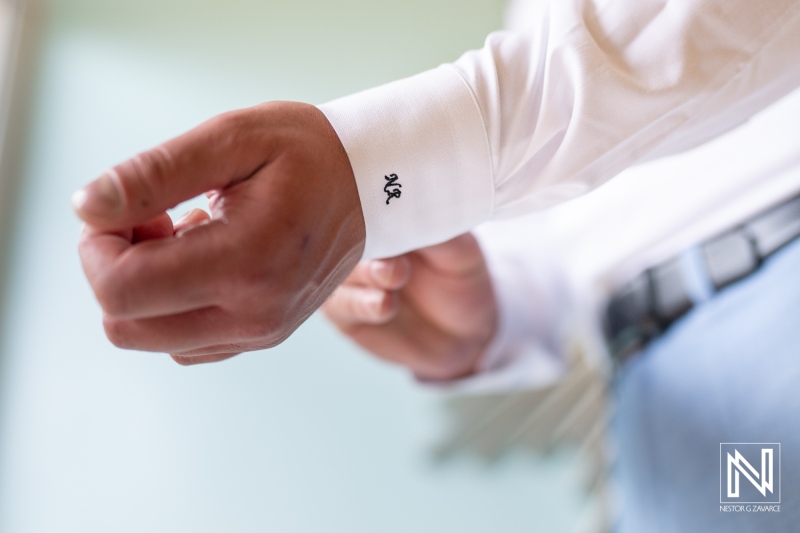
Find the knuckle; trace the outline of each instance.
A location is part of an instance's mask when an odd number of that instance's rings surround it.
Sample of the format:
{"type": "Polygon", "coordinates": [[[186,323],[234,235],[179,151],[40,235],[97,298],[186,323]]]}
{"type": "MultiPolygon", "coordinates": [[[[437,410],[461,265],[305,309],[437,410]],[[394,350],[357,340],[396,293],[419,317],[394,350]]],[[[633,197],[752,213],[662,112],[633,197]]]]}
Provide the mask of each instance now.
{"type": "Polygon", "coordinates": [[[104,317],[103,321],[103,325],[106,336],[112,344],[118,348],[124,349],[133,348],[132,340],[126,322],[109,317],[104,317]]]}
{"type": "Polygon", "coordinates": [[[373,261],[370,266],[371,270],[371,277],[378,286],[382,288],[392,290],[397,289],[405,285],[410,274],[410,264],[407,257],[400,256],[393,258],[373,261]]]}
{"type": "Polygon", "coordinates": [[[100,282],[96,288],[95,293],[98,302],[105,313],[113,317],[117,317],[125,315],[129,310],[129,303],[121,286],[117,283],[113,281],[113,278],[107,277],[100,282]]]}
{"type": "Polygon", "coordinates": [[[352,303],[354,315],[360,317],[365,321],[378,323],[386,321],[391,318],[393,313],[394,299],[391,293],[384,291],[370,291],[370,292],[362,294],[360,298],[354,299],[352,303]]]}
{"type": "Polygon", "coordinates": [[[380,319],[386,318],[390,315],[392,307],[392,299],[390,293],[384,292],[381,296],[377,304],[376,312],[376,316],[380,319]]]}
{"type": "Polygon", "coordinates": [[[174,360],[173,361],[182,366],[190,366],[194,365],[197,361],[194,361],[192,357],[176,355],[171,353],[170,357],[174,360]]]}
{"type": "Polygon", "coordinates": [[[245,341],[254,341],[264,348],[271,348],[280,344],[290,336],[294,328],[290,327],[289,323],[282,317],[268,316],[250,321],[243,326],[241,335],[245,341]]]}
{"type": "Polygon", "coordinates": [[[347,306],[349,309],[349,314],[358,319],[363,320],[368,320],[377,314],[378,308],[380,304],[373,295],[375,293],[367,293],[352,297],[348,299],[347,306]]]}

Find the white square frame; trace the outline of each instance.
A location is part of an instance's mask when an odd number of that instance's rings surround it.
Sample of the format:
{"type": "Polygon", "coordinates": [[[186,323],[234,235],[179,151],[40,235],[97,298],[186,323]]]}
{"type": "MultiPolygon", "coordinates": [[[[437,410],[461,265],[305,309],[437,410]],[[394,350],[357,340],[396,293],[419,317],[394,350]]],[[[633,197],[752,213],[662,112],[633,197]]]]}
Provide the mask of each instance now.
{"type": "Polygon", "coordinates": [[[772,443],[766,442],[755,443],[753,442],[726,442],[720,444],[719,448],[720,482],[720,505],[743,505],[747,504],[766,505],[780,505],[782,500],[781,489],[782,475],[781,477],[782,458],[781,443],[773,442],[772,443]],[[760,502],[739,502],[723,501],[723,472],[722,449],[723,445],[756,445],[777,446],[778,454],[778,502],[772,502],[762,501],[760,502]]]}

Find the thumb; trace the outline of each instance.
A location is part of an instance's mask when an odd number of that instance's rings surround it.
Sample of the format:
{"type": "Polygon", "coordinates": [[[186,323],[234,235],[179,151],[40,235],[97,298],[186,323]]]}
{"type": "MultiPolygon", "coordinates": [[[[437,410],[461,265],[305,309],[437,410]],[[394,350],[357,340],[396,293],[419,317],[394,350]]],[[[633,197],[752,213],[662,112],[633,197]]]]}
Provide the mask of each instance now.
{"type": "Polygon", "coordinates": [[[153,218],[180,203],[214,189],[219,189],[249,177],[271,157],[265,146],[265,136],[253,114],[243,110],[220,115],[186,133],[114,167],[74,194],[72,198],[73,207],[80,218],[96,227],[108,230],[116,230],[135,226],[153,218]]]}

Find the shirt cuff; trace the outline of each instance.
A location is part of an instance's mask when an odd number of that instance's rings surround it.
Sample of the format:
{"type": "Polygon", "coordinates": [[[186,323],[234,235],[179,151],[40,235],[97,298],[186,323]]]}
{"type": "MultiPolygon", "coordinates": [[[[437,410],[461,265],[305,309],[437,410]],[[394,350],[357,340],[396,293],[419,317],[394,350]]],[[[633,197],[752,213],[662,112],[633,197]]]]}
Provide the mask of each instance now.
{"type": "Polygon", "coordinates": [[[494,203],[494,184],[489,144],[481,113],[473,94],[466,82],[452,66],[444,65],[418,75],[336,100],[319,106],[337,133],[349,158],[356,180],[366,227],[365,258],[389,257],[447,240],[467,231],[490,217],[494,203]]]}

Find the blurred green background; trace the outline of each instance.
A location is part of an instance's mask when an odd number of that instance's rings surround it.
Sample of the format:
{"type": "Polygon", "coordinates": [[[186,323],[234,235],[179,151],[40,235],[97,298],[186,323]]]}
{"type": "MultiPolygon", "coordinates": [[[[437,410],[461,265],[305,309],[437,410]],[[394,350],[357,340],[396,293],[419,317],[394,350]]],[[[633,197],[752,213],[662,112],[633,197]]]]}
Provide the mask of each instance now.
{"type": "Polygon", "coordinates": [[[318,103],[435,66],[481,44],[486,34],[501,26],[502,0],[321,1],[58,0],[48,3],[38,19],[38,44],[12,245],[2,252],[8,261],[0,336],[0,532],[258,532],[306,533],[571,531],[585,502],[570,454],[541,458],[515,451],[489,463],[467,452],[437,463],[431,451],[454,424],[437,395],[418,389],[405,372],[368,359],[316,315],[285,344],[271,351],[245,355],[221,364],[181,368],[164,355],[126,352],[113,348],[103,335],[100,312],[82,275],[75,249],[79,224],[69,206],[70,193],[113,164],[181,132],[218,113],[272,99],[292,99],[318,103]]]}

